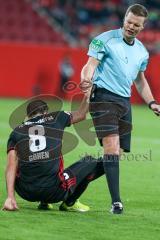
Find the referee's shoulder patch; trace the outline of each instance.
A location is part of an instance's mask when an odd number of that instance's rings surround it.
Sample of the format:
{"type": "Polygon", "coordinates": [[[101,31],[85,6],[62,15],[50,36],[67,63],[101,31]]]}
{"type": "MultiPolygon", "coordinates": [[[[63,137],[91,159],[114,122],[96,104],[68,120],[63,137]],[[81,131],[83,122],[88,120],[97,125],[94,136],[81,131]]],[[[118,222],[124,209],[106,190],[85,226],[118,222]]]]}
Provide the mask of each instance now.
{"type": "Polygon", "coordinates": [[[94,50],[100,50],[104,45],[103,41],[102,41],[98,39],[93,39],[91,43],[90,44],[90,48],[94,50]]]}

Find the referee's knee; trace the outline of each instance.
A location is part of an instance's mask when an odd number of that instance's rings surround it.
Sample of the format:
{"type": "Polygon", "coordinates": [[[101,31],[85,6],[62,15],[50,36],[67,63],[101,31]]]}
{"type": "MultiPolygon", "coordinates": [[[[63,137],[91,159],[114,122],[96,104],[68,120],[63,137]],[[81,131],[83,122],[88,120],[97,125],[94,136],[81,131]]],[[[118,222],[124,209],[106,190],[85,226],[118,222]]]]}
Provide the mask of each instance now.
{"type": "Polygon", "coordinates": [[[108,136],[107,136],[103,138],[102,143],[103,141],[104,154],[113,155],[119,155],[120,153],[119,135],[115,134],[113,134],[108,136]]]}

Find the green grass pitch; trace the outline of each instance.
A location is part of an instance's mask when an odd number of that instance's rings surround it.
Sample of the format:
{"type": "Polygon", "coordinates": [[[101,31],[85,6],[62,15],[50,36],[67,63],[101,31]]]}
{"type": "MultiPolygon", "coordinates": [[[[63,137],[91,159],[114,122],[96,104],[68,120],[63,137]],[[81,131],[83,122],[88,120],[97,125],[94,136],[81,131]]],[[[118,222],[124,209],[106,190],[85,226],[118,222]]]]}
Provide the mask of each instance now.
{"type": "MultiPolygon", "coordinates": [[[[106,185],[105,176],[89,185],[87,190],[81,198],[81,201],[91,207],[91,211],[87,213],[67,213],[58,211],[58,204],[54,204],[54,209],[50,211],[38,211],[36,203],[30,203],[21,199],[17,195],[17,200],[20,210],[16,212],[10,212],[0,211],[0,240],[64,240],[76,239],[85,240],[129,240],[133,239],[138,240],[146,240],[159,239],[160,233],[160,121],[147,107],[139,106],[133,106],[133,122],[132,153],[127,156],[123,156],[121,163],[121,193],[125,208],[124,214],[119,216],[111,215],[108,211],[110,207],[110,196],[106,185]]],[[[6,163],[6,143],[10,129],[8,120],[11,113],[17,106],[23,102],[22,100],[4,99],[0,99],[0,206],[2,206],[6,196],[4,172],[6,163]]],[[[84,141],[79,140],[78,146],[71,152],[65,155],[65,165],[67,166],[80,158],[78,157],[85,152],[96,155],[101,150],[97,141],[96,146],[88,146],[84,141]]],[[[64,103],[64,110],[70,110],[70,103],[64,103]]],[[[75,130],[72,126],[68,131],[75,134],[75,130]]]]}

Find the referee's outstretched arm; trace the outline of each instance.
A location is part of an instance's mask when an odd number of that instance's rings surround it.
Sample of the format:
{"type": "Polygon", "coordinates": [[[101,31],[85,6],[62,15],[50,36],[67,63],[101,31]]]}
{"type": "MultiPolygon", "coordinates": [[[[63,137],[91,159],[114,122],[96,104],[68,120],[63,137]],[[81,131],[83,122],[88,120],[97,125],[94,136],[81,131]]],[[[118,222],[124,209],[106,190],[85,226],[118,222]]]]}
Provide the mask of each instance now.
{"type": "Polygon", "coordinates": [[[88,94],[88,90],[90,89],[92,84],[92,80],[95,70],[99,64],[100,63],[99,60],[98,60],[93,57],[89,57],[88,61],[87,62],[82,69],[81,74],[81,88],[82,92],[86,95],[88,94]]]}
{"type": "Polygon", "coordinates": [[[134,81],[137,90],[140,95],[148,105],[151,110],[158,116],[160,116],[160,106],[155,100],[153,96],[150,88],[146,78],[144,74],[144,72],[139,72],[139,73],[135,82],[134,81]]]}

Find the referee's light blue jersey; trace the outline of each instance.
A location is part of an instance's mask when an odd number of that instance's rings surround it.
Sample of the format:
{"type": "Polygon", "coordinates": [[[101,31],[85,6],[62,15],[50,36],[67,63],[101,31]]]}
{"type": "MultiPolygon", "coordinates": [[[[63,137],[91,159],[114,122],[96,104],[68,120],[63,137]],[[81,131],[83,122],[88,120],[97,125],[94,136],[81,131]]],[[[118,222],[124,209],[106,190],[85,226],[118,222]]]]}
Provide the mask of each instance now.
{"type": "Polygon", "coordinates": [[[106,89],[121,96],[130,97],[131,93],[131,86],[133,82],[136,78],[140,70],[141,72],[145,71],[148,61],[149,55],[146,49],[141,42],[137,39],[135,39],[134,44],[130,45],[124,41],[123,36],[123,32],[122,34],[123,29],[116,29],[118,30],[113,30],[105,32],[101,34],[91,41],[89,48],[88,55],[95,58],[101,62],[96,69],[93,77],[93,81],[98,87],[106,89]]]}

